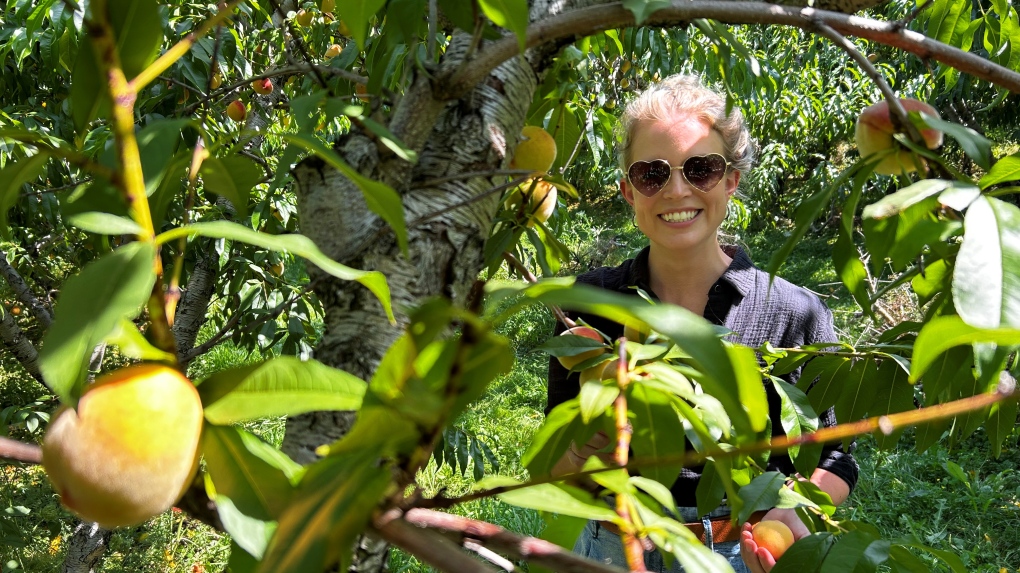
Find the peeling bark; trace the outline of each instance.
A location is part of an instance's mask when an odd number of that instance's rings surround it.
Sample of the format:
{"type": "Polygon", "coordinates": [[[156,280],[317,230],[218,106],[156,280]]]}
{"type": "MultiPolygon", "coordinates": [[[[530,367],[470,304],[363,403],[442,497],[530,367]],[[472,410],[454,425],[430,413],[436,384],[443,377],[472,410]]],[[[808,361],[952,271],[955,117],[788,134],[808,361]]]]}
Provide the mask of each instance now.
{"type": "Polygon", "coordinates": [[[24,334],[10,313],[4,310],[0,310],[3,315],[0,321],[0,337],[7,348],[32,377],[42,385],[43,379],[39,366],[37,350],[33,344],[24,334]]]}
{"type": "Polygon", "coordinates": [[[43,331],[48,329],[52,322],[52,316],[49,308],[38,299],[24,279],[10,263],[5,253],[0,250],[0,275],[6,280],[18,299],[35,315],[43,331]]]}
{"type": "Polygon", "coordinates": [[[113,531],[101,529],[97,524],[75,520],[76,524],[73,532],[67,541],[68,550],[62,568],[62,573],[93,573],[98,570],[101,558],[105,553],[113,531]]]}
{"type": "Polygon", "coordinates": [[[187,368],[187,361],[183,359],[193,348],[200,329],[205,322],[208,312],[208,308],[213,292],[219,268],[219,256],[212,247],[212,242],[205,241],[199,253],[197,262],[188,278],[187,287],[181,299],[172,329],[176,341],[178,357],[183,368],[187,368]]]}

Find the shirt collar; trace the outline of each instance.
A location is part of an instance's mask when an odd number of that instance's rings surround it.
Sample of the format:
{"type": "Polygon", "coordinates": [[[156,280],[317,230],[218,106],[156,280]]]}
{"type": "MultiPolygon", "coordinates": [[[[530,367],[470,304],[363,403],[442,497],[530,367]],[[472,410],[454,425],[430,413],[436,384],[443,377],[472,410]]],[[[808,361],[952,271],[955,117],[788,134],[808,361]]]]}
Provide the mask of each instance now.
{"type": "MultiPolygon", "coordinates": [[[[731,257],[732,261],[718,281],[730,284],[742,297],[746,297],[753,289],[755,284],[757,269],[752,261],[743,248],[733,245],[727,245],[722,247],[726,254],[731,257]]],[[[651,294],[649,267],[649,255],[650,247],[647,246],[638,253],[629,269],[626,286],[636,286],[651,294]]]]}

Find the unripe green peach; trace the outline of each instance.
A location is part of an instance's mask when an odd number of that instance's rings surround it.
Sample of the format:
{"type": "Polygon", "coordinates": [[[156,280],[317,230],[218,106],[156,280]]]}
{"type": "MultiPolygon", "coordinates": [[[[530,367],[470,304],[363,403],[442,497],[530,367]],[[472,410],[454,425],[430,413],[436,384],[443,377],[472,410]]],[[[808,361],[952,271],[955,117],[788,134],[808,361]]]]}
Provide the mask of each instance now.
{"type": "Polygon", "coordinates": [[[544,173],[550,169],[555,161],[557,154],[557,145],[553,137],[541,127],[531,125],[523,127],[521,135],[522,141],[516,147],[510,167],[514,169],[518,169],[544,173]]]}
{"type": "Polygon", "coordinates": [[[177,370],[158,364],[141,364],[121,369],[102,377],[83,394],[76,409],[64,408],[55,415],[46,433],[42,449],[44,467],[63,504],[81,518],[111,528],[138,524],[164,511],[177,501],[196,473],[203,414],[200,398],[194,385],[177,370]]]}

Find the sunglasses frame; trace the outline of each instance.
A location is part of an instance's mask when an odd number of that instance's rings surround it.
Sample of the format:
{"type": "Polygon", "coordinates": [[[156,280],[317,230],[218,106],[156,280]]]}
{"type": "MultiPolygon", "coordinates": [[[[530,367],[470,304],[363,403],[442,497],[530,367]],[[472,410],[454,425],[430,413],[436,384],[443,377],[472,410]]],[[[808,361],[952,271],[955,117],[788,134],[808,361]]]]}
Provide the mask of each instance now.
{"type": "Polygon", "coordinates": [[[653,197],[663,190],[669,183],[672,178],[673,171],[679,171],[684,180],[688,185],[702,193],[708,193],[725,178],[726,174],[730,169],[732,163],[719,153],[708,153],[708,154],[688,156],[681,165],[675,166],[671,165],[667,160],[661,158],[650,160],[640,160],[632,162],[628,167],[625,175],[628,182],[633,188],[646,197],[653,197]],[[717,182],[707,189],[703,189],[689,180],[684,172],[684,168],[691,159],[700,159],[712,157],[717,156],[723,159],[725,163],[723,171],[723,175],[717,182]],[[664,162],[669,169],[669,176],[663,184],[655,192],[650,195],[643,192],[638,186],[633,183],[630,173],[634,165],[640,163],[653,164],[657,162],[664,162]]]}

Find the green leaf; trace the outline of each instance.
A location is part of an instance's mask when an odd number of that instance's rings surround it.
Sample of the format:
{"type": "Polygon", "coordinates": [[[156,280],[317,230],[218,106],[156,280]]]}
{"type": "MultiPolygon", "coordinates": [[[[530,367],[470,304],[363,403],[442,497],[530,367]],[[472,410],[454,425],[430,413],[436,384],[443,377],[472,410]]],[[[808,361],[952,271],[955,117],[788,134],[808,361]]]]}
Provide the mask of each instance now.
{"type": "MultiPolygon", "coordinates": [[[[794,439],[805,433],[809,433],[818,429],[817,417],[806,395],[794,386],[774,377],[772,381],[781,401],[781,424],[786,435],[794,439]]],[[[800,450],[800,445],[789,448],[789,454],[791,458],[797,458],[800,450]]]]}
{"type": "Polygon", "coordinates": [[[992,454],[997,458],[1001,455],[1003,442],[1011,433],[1018,420],[1018,411],[1020,411],[1017,400],[1013,398],[994,404],[991,408],[986,427],[990,444],[992,449],[992,454]]]}
{"type": "Polygon", "coordinates": [[[105,342],[117,346],[121,354],[127,357],[148,361],[159,361],[173,363],[177,358],[172,354],[159,349],[148,342],[131,320],[122,319],[115,325],[113,329],[105,338],[105,342]]]}
{"type": "Polygon", "coordinates": [[[255,185],[261,181],[261,170],[255,162],[245,157],[235,155],[221,159],[210,157],[204,160],[200,169],[205,189],[210,192],[222,196],[231,202],[242,218],[247,218],[249,197],[255,185]]]}
{"type": "Polygon", "coordinates": [[[952,285],[953,298],[959,315],[971,326],[982,328],[1020,328],[1020,208],[995,198],[983,197],[972,203],[966,214],[964,239],[957,258],[952,285]]]}
{"type": "Polygon", "coordinates": [[[829,551],[820,569],[821,573],[842,573],[848,571],[866,573],[874,573],[879,565],[888,559],[890,545],[889,541],[877,539],[864,530],[856,529],[840,536],[835,544],[829,551]]]}
{"type": "Polygon", "coordinates": [[[263,521],[272,521],[278,519],[286,509],[294,488],[290,477],[300,476],[302,468],[281,452],[263,442],[259,438],[240,428],[207,424],[203,432],[202,454],[205,460],[207,471],[217,492],[230,498],[239,511],[248,516],[263,521]]]}
{"type": "MultiPolygon", "coordinates": [[[[641,384],[634,384],[630,390],[627,403],[628,409],[632,415],[630,419],[633,432],[630,445],[636,456],[647,459],[682,456],[685,451],[684,426],[672,405],[672,400],[670,396],[641,384]]],[[[672,486],[683,468],[680,463],[641,468],[641,474],[667,487],[672,486]]]]}
{"type": "Polygon", "coordinates": [[[364,50],[368,35],[371,20],[378,10],[385,4],[385,0],[341,0],[336,4],[337,14],[346,24],[358,46],[359,50],[364,50]]]}
{"type": "Polygon", "coordinates": [[[583,423],[588,424],[592,419],[604,414],[606,409],[614,402],[619,395],[620,391],[618,387],[614,385],[604,385],[600,382],[587,382],[581,386],[579,398],[580,411],[583,423]]]}
{"type": "Polygon", "coordinates": [[[632,12],[634,16],[636,25],[640,26],[645,21],[656,11],[671,6],[670,0],[623,0],[623,6],[632,12]]]}
{"type": "Polygon", "coordinates": [[[979,187],[983,190],[995,185],[1007,182],[1020,180],[1020,153],[1016,153],[1010,156],[1005,157],[997,161],[991,168],[979,181],[979,187]]]}
{"type": "Polygon", "coordinates": [[[151,293],[155,282],[155,245],[150,242],[134,242],[123,246],[86,265],[79,274],[68,279],[64,284],[54,310],[55,321],[45,336],[40,354],[40,368],[47,384],[65,404],[74,405],[79,395],[94,347],[105,339],[123,319],[134,318],[151,293]]]}
{"type": "Polygon", "coordinates": [[[518,507],[553,512],[558,514],[600,521],[614,521],[618,519],[617,514],[587,492],[579,488],[563,484],[550,484],[537,485],[505,492],[497,496],[501,501],[518,507]]]}
{"type": "Polygon", "coordinates": [[[910,207],[920,203],[926,199],[940,193],[946,189],[959,186],[972,187],[971,185],[955,181],[934,179],[926,179],[910,185],[884,197],[878,201],[865,207],[862,212],[862,218],[869,219],[881,219],[895,216],[910,207]]]}
{"type": "Polygon", "coordinates": [[[365,527],[391,482],[391,468],[377,463],[376,456],[366,454],[323,459],[311,467],[281,518],[266,555],[258,569],[259,573],[275,573],[287,571],[322,571],[339,556],[342,570],[346,570],[354,539],[365,527]]]}
{"type": "Polygon", "coordinates": [[[1020,344],[1020,329],[1007,328],[993,329],[976,328],[964,322],[959,315],[935,317],[922,328],[915,342],[910,377],[911,384],[916,382],[932,364],[938,356],[947,350],[956,346],[973,344],[979,342],[989,342],[1001,345],[1013,345],[1020,344]]]}
{"type": "MultiPolygon", "coordinates": [[[[914,410],[914,388],[908,381],[908,377],[902,368],[890,360],[885,360],[880,365],[876,374],[878,390],[877,396],[872,406],[871,416],[890,414],[914,410]]],[[[887,435],[881,430],[874,432],[876,444],[880,449],[893,449],[903,431],[901,427],[887,435]]]]}
{"type": "MultiPolygon", "coordinates": [[[[237,546],[231,553],[231,564],[234,560],[234,550],[238,549],[256,559],[261,559],[276,528],[276,523],[260,520],[246,515],[237,508],[229,497],[216,494],[214,490],[209,497],[214,501],[216,509],[225,530],[230,536],[231,540],[237,546]]],[[[233,573],[237,571],[233,566],[228,566],[228,570],[233,573]]],[[[250,571],[254,571],[255,566],[253,562],[250,571]]]]}
{"type": "Polygon", "coordinates": [[[479,4],[486,16],[495,24],[511,31],[517,35],[521,53],[526,49],[526,43],[527,29],[529,22],[528,4],[526,0],[479,0],[479,4]]]}
{"type": "Polygon", "coordinates": [[[772,570],[773,573],[816,573],[820,571],[820,565],[835,543],[835,537],[829,533],[818,533],[800,539],[784,553],[772,570]]]}
{"type": "MultiPolygon", "coordinates": [[[[716,462],[713,460],[708,460],[703,467],[702,473],[697,485],[696,492],[697,506],[699,515],[705,515],[716,509],[720,505],[727,494],[726,486],[723,482],[722,472],[716,469],[716,462]]],[[[730,480],[728,472],[725,479],[730,480]]]]}
{"type": "Polygon", "coordinates": [[[145,232],[136,222],[130,219],[103,212],[83,212],[68,217],[67,222],[74,226],[95,234],[112,235],[140,235],[145,232]]]}
{"type": "MultiPolygon", "coordinates": [[[[352,168],[322,142],[308,134],[280,134],[281,138],[302,147],[315,154],[342,173],[357,185],[361,191],[369,209],[387,222],[394,231],[402,253],[408,256],[408,244],[406,224],[404,218],[403,205],[399,194],[388,185],[365,177],[352,168]]],[[[378,2],[380,7],[384,0],[378,2]]]]}
{"type": "Polygon", "coordinates": [[[86,33],[78,49],[72,74],[70,94],[72,116],[75,127],[79,132],[83,132],[89,123],[101,115],[107,115],[110,105],[108,88],[102,79],[96,59],[95,50],[91,39],[86,33]]]}
{"type": "Polygon", "coordinates": [[[920,543],[911,541],[899,542],[898,545],[905,547],[909,547],[927,552],[940,560],[950,567],[954,573],[968,573],[968,569],[959,556],[949,551],[938,550],[920,543]]]}
{"type": "MultiPolygon", "coordinates": [[[[176,157],[183,144],[182,130],[189,126],[199,131],[201,126],[191,119],[155,120],[138,131],[136,136],[145,180],[146,194],[150,198],[160,187],[169,172],[173,178],[180,173],[174,173],[168,168],[176,163],[176,157]]],[[[185,151],[190,162],[192,153],[185,151]]]]}
{"type": "Polygon", "coordinates": [[[836,419],[843,423],[848,423],[863,419],[871,408],[876,398],[877,382],[875,377],[877,373],[877,361],[869,357],[853,363],[850,370],[842,381],[843,389],[834,407],[836,419]]]}
{"type": "Polygon", "coordinates": [[[0,172],[0,236],[11,241],[11,236],[7,216],[10,209],[19,201],[23,184],[34,180],[40,175],[45,164],[49,157],[47,153],[36,153],[38,154],[16,161],[10,161],[0,172]]]}
{"type": "Polygon", "coordinates": [[[259,418],[289,415],[319,410],[355,410],[359,408],[367,385],[364,381],[349,373],[332,368],[313,360],[303,361],[295,357],[281,356],[256,365],[238,367],[218,372],[200,382],[198,388],[205,410],[205,418],[212,424],[229,424],[259,418]]]}
{"type": "Polygon", "coordinates": [[[737,517],[739,522],[746,522],[752,513],[756,511],[770,509],[776,506],[779,500],[779,490],[784,487],[786,476],[779,472],[770,471],[756,477],[747,485],[740,488],[739,496],[744,503],[737,517]]]}
{"type": "MultiPolygon", "coordinates": [[[[845,375],[844,371],[849,369],[851,363],[848,358],[839,356],[817,358],[806,367],[800,381],[811,385],[807,392],[811,404],[815,412],[823,412],[834,406],[842,391],[845,375]],[[821,367],[817,382],[813,382],[814,376],[808,377],[808,369],[817,363],[821,367]]],[[[806,385],[798,383],[798,388],[804,389],[806,385]]]]}
{"type": "Polygon", "coordinates": [[[579,405],[575,399],[556,406],[546,418],[545,422],[538,430],[522,457],[521,462],[533,476],[543,476],[548,475],[550,471],[566,451],[571,442],[584,426],[579,416],[579,405]]]}
{"type": "MultiPolygon", "coordinates": [[[[938,118],[922,112],[920,116],[924,123],[931,127],[942,131],[956,139],[966,154],[983,169],[987,170],[991,168],[992,162],[991,142],[973,129],[938,118]]],[[[963,0],[961,2],[969,5],[970,0],[963,0]]],[[[969,20],[969,8],[967,14],[969,20]]]]}
{"type": "Polygon", "coordinates": [[[116,46],[120,63],[126,77],[130,80],[144,70],[146,66],[154,60],[163,39],[163,31],[158,2],[154,0],[108,0],[107,9],[116,40],[116,46]]]}
{"type": "Polygon", "coordinates": [[[838,238],[832,252],[832,258],[837,274],[863,311],[870,316],[874,313],[870,303],[870,297],[867,286],[867,272],[861,260],[856,246],[853,240],[854,232],[854,226],[853,222],[856,215],[857,205],[862,193],[864,183],[867,181],[869,173],[865,170],[860,172],[855,178],[852,191],[844,204],[838,238]]]}
{"type": "Polygon", "coordinates": [[[255,231],[240,224],[227,221],[200,222],[167,231],[156,237],[157,244],[162,244],[183,236],[196,235],[234,240],[273,250],[288,252],[305,258],[327,273],[338,278],[357,281],[366,287],[379,299],[391,322],[396,323],[392,312],[389,289],[384,275],[377,271],[359,271],[336,262],[328,257],[308,238],[298,234],[272,235],[255,231]]]}

